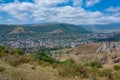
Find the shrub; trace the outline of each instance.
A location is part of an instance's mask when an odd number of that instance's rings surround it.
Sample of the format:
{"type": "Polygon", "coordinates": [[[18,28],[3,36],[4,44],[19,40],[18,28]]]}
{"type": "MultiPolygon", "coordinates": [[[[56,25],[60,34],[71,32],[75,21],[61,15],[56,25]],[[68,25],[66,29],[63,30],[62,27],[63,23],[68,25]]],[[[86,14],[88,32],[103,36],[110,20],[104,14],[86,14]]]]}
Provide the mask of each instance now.
{"type": "Polygon", "coordinates": [[[5,47],[1,46],[0,47],[0,51],[5,50],[5,47]]]}
{"type": "Polygon", "coordinates": [[[41,66],[46,67],[46,66],[50,66],[52,65],[48,62],[42,61],[40,62],[41,66]]]}
{"type": "Polygon", "coordinates": [[[74,60],[72,59],[68,59],[64,61],[63,64],[67,64],[72,65],[76,64],[74,60]]]}
{"type": "Polygon", "coordinates": [[[0,57],[3,57],[5,54],[2,50],[0,53],[0,57]]]}
{"type": "Polygon", "coordinates": [[[1,46],[0,47],[0,57],[3,57],[5,54],[5,47],[1,46]]]}
{"type": "Polygon", "coordinates": [[[120,71],[115,71],[114,73],[113,71],[113,76],[114,80],[120,80],[120,71]]]}
{"type": "Polygon", "coordinates": [[[108,79],[109,80],[115,80],[113,79],[112,70],[108,69],[107,69],[102,71],[102,75],[108,79]]]}
{"type": "Polygon", "coordinates": [[[50,56],[46,55],[48,54],[42,53],[36,53],[32,55],[32,60],[36,61],[34,60],[37,60],[41,65],[41,62],[47,62],[51,64],[60,62],[50,56]]]}
{"type": "MultiPolygon", "coordinates": [[[[97,78],[105,78],[105,80],[111,80],[112,77],[113,79],[112,70],[108,69],[100,70],[97,68],[92,67],[90,68],[89,69],[88,73],[90,78],[92,78],[96,80],[97,78]]],[[[102,80],[103,79],[101,79],[101,80],[102,80]]]]}
{"type": "Polygon", "coordinates": [[[14,54],[19,55],[24,55],[25,54],[23,50],[21,49],[12,49],[11,47],[10,52],[11,55],[16,55],[14,54]]]}
{"type": "Polygon", "coordinates": [[[36,67],[34,66],[32,66],[31,69],[36,69],[36,67]]]}
{"type": "Polygon", "coordinates": [[[83,77],[87,77],[87,69],[84,67],[78,64],[76,64],[74,60],[70,59],[68,60],[67,60],[64,62],[63,63],[62,67],[59,69],[58,70],[60,76],[67,77],[72,77],[76,76],[83,77]]]}
{"type": "Polygon", "coordinates": [[[84,64],[87,66],[98,68],[102,68],[102,63],[98,61],[91,61],[91,62],[84,64]]]}
{"type": "Polygon", "coordinates": [[[114,70],[118,71],[119,69],[120,71],[120,66],[119,65],[115,65],[117,66],[114,66],[114,70]]]}
{"type": "Polygon", "coordinates": [[[12,55],[16,54],[16,51],[13,49],[11,49],[10,54],[12,55]]]}
{"type": "Polygon", "coordinates": [[[58,69],[61,68],[63,64],[61,63],[53,63],[52,66],[53,69],[57,69],[56,68],[58,69]]]}
{"type": "Polygon", "coordinates": [[[0,72],[4,72],[5,70],[6,69],[2,66],[0,66],[0,72]]]}
{"type": "Polygon", "coordinates": [[[93,68],[93,67],[89,69],[89,72],[90,76],[95,76],[93,77],[98,76],[102,76],[101,73],[101,71],[97,68],[93,68]]]}
{"type": "Polygon", "coordinates": [[[30,60],[30,58],[26,56],[17,56],[16,55],[8,57],[6,61],[11,65],[14,66],[16,66],[22,63],[28,63],[30,60]]]}
{"type": "Polygon", "coordinates": [[[24,55],[25,54],[23,50],[21,49],[17,49],[16,51],[18,55],[24,55]]]}

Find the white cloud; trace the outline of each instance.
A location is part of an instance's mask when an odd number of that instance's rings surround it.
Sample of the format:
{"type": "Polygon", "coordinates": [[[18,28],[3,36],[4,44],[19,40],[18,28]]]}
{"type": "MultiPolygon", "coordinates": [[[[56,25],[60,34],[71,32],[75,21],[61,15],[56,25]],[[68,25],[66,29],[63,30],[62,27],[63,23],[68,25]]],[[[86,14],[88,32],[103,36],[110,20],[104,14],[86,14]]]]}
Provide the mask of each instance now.
{"type": "Polygon", "coordinates": [[[120,7],[110,7],[106,9],[106,11],[111,12],[120,12],[120,7]]]}
{"type": "Polygon", "coordinates": [[[83,2],[82,4],[83,0],[73,0],[73,6],[77,7],[81,7],[83,4],[83,2]]]}
{"type": "Polygon", "coordinates": [[[87,0],[86,3],[86,7],[91,7],[96,4],[100,2],[100,0],[87,0]]]}
{"type": "MultiPolygon", "coordinates": [[[[71,0],[35,0],[34,3],[26,2],[19,2],[18,0],[11,3],[5,3],[0,5],[0,12],[5,12],[9,14],[13,19],[9,18],[11,19],[7,18],[9,19],[4,21],[8,22],[13,23],[20,21],[18,22],[23,23],[24,23],[32,21],[33,23],[40,22],[38,23],[49,22],[57,22],[64,23],[81,24],[102,24],[115,23],[120,22],[120,14],[117,12],[113,14],[105,14],[99,11],[93,11],[95,12],[85,10],[85,9],[81,7],[83,4],[82,0],[72,0],[73,2],[73,6],[67,5],[59,7],[56,6],[59,4],[64,4],[69,3],[67,2],[71,0]],[[16,21],[17,19],[18,21],[16,21]]],[[[94,4],[90,4],[90,2],[89,3],[88,5],[90,6],[95,4],[95,3],[99,0],[96,0],[96,2],[94,2],[94,4]]],[[[93,1],[94,0],[90,0],[88,1],[93,1]]]]}
{"type": "Polygon", "coordinates": [[[12,19],[8,19],[5,21],[9,24],[15,23],[14,22],[14,20],[12,19]]]}
{"type": "Polygon", "coordinates": [[[30,12],[31,12],[31,10],[33,7],[34,6],[33,3],[23,2],[21,3],[17,1],[18,2],[15,1],[14,3],[2,4],[0,7],[0,11],[2,11],[6,12],[10,15],[12,16],[10,17],[13,17],[19,20],[26,20],[31,16],[27,13],[30,12]]]}
{"type": "Polygon", "coordinates": [[[34,0],[34,2],[40,6],[47,6],[48,7],[52,6],[56,6],[56,5],[64,3],[64,4],[68,2],[70,0],[34,0]]]}

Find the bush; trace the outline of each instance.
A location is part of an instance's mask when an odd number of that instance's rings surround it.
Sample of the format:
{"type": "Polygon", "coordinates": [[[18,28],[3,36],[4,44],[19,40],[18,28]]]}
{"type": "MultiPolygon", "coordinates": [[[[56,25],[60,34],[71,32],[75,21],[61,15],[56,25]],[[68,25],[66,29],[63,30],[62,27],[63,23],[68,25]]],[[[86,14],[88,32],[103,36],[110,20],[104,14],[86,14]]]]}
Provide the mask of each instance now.
{"type": "Polygon", "coordinates": [[[118,71],[119,69],[120,71],[120,66],[119,65],[115,65],[117,66],[114,66],[114,70],[118,71]]]}
{"type": "Polygon", "coordinates": [[[2,50],[0,53],[0,57],[3,57],[5,54],[2,50]]]}
{"type": "Polygon", "coordinates": [[[113,72],[113,74],[114,80],[120,80],[120,71],[117,71],[113,72]]]}
{"type": "Polygon", "coordinates": [[[98,68],[102,68],[102,63],[98,61],[91,61],[91,62],[84,64],[87,66],[98,68]]]}
{"type": "Polygon", "coordinates": [[[89,74],[92,75],[97,76],[101,76],[101,71],[97,68],[93,68],[93,67],[89,69],[89,74]]]}
{"type": "Polygon", "coordinates": [[[3,57],[5,54],[5,47],[1,46],[0,47],[0,57],[3,57]]]}
{"type": "Polygon", "coordinates": [[[21,49],[17,49],[16,51],[18,55],[24,55],[25,54],[23,50],[21,49]]]}
{"type": "Polygon", "coordinates": [[[33,69],[33,70],[37,68],[34,66],[32,66],[31,69],[33,69]]]}
{"type": "Polygon", "coordinates": [[[1,46],[0,47],[0,51],[5,50],[5,47],[1,46]]]}
{"type": "Polygon", "coordinates": [[[107,78],[109,80],[114,80],[113,77],[112,70],[108,69],[106,69],[102,71],[102,76],[107,78]]]}
{"type": "Polygon", "coordinates": [[[42,61],[40,62],[41,66],[46,67],[46,66],[50,66],[52,65],[48,62],[42,61]]]}
{"type": "Polygon", "coordinates": [[[67,59],[67,60],[62,63],[65,64],[72,65],[76,64],[74,60],[72,59],[67,59]]]}
{"type": "Polygon", "coordinates": [[[28,63],[30,60],[30,58],[26,56],[19,56],[13,55],[15,56],[11,56],[6,59],[6,63],[7,61],[10,65],[15,66],[16,66],[22,63],[28,63]]]}
{"type": "Polygon", "coordinates": [[[60,76],[67,77],[72,77],[76,76],[83,77],[87,77],[88,76],[87,73],[87,69],[84,67],[78,64],[76,64],[74,60],[70,59],[65,61],[64,60],[62,67],[59,69],[58,70],[60,76]]]}
{"type": "Polygon", "coordinates": [[[0,47],[0,57],[11,55],[24,55],[25,54],[23,50],[22,49],[18,49],[8,48],[1,46],[0,47]]]}
{"type": "Polygon", "coordinates": [[[53,63],[52,66],[53,69],[58,69],[62,67],[64,65],[61,63],[53,63]]]}
{"type": "Polygon", "coordinates": [[[0,66],[0,72],[4,72],[5,70],[6,69],[2,66],[0,66]]]}
{"type": "Polygon", "coordinates": [[[10,52],[10,54],[13,55],[24,55],[25,54],[23,50],[21,49],[12,49],[11,47],[10,52]]]}
{"type": "Polygon", "coordinates": [[[47,62],[51,64],[55,63],[59,63],[60,62],[50,56],[46,55],[48,54],[42,53],[36,53],[32,55],[32,60],[36,61],[34,60],[37,60],[41,65],[41,62],[47,62]]]}
{"type": "MultiPolygon", "coordinates": [[[[113,78],[112,74],[112,70],[108,69],[100,70],[97,68],[91,67],[93,68],[89,68],[89,72],[88,73],[90,78],[97,80],[95,79],[99,78],[107,78],[104,80],[111,80],[112,76],[113,78]]],[[[103,79],[101,79],[101,80],[102,80],[103,79]]]]}

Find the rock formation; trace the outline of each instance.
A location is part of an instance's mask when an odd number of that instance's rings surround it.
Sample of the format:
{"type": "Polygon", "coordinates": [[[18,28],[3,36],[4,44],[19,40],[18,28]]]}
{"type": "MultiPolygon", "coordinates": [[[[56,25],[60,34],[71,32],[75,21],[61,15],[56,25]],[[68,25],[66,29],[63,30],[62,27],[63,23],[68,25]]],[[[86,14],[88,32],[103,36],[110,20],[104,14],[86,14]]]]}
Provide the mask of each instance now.
{"type": "Polygon", "coordinates": [[[104,42],[104,44],[103,42],[97,50],[98,53],[110,53],[118,51],[120,51],[120,42],[104,42]]]}

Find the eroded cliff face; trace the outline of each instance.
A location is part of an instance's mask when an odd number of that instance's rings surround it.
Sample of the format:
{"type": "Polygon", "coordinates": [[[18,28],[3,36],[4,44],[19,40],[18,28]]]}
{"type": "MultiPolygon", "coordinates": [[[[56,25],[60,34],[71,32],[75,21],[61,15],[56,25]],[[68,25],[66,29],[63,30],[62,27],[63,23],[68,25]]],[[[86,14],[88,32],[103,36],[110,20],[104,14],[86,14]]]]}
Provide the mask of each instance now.
{"type": "Polygon", "coordinates": [[[120,51],[120,42],[106,42],[102,43],[98,49],[97,48],[97,53],[110,53],[120,51]]]}

